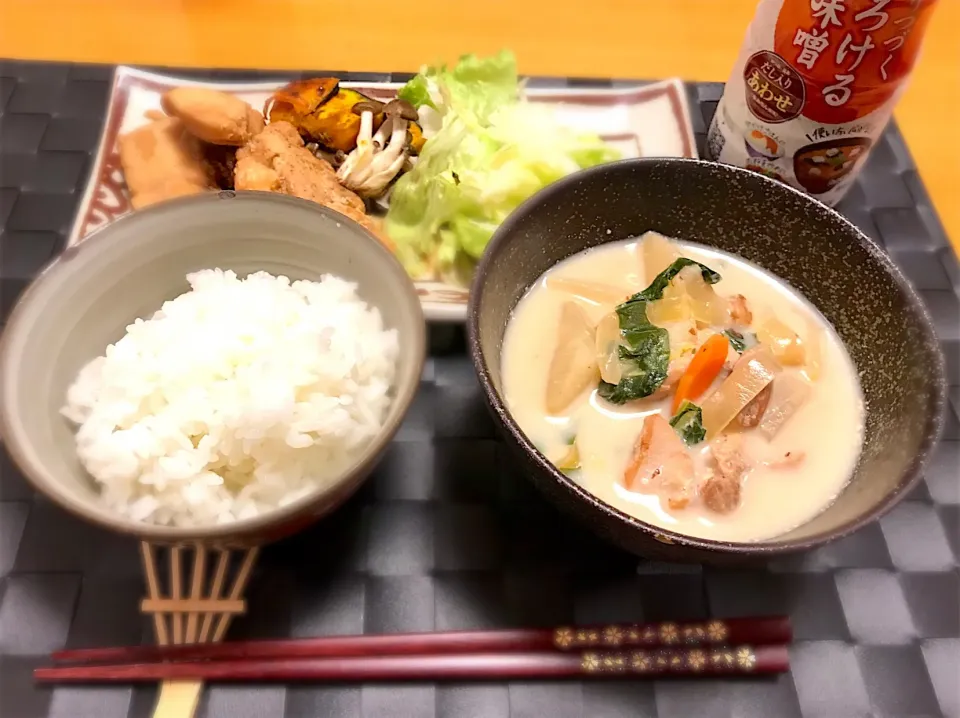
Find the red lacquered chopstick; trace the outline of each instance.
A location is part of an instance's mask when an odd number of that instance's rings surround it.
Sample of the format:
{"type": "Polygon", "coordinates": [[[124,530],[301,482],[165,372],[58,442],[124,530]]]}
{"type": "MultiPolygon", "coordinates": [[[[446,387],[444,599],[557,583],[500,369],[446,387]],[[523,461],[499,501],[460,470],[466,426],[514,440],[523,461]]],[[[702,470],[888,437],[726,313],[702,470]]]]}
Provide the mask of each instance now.
{"type": "Polygon", "coordinates": [[[79,665],[35,669],[35,680],[49,682],[129,682],[175,680],[231,681],[330,681],[334,682],[371,681],[505,680],[531,678],[606,678],[647,676],[754,675],[784,672],[788,669],[789,658],[786,645],[759,646],[632,649],[559,652],[478,653],[416,656],[371,656],[340,658],[269,659],[108,665],[79,665]]]}
{"type": "Polygon", "coordinates": [[[127,663],[159,660],[240,660],[258,658],[300,658],[540,651],[577,651],[589,648],[649,647],[662,646],[764,645],[789,643],[793,637],[789,618],[780,616],[687,622],[669,622],[532,629],[444,632],[323,637],[302,639],[212,643],[160,647],[140,646],[67,650],[55,652],[51,657],[58,662],[96,662],[127,663]]]}

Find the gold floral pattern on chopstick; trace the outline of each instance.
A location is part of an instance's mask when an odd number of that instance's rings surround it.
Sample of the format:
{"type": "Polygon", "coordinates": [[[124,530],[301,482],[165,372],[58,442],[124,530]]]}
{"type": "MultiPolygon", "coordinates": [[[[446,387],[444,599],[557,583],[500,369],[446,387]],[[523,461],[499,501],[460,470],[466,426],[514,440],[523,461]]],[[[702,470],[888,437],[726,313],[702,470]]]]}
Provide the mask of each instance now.
{"type": "Polygon", "coordinates": [[[591,673],[599,671],[601,667],[601,663],[599,655],[593,652],[588,652],[583,654],[581,661],[581,667],[586,672],[591,673]]]}
{"type": "Polygon", "coordinates": [[[725,668],[729,669],[734,667],[735,661],[733,651],[729,649],[720,649],[712,652],[711,657],[711,664],[714,669],[721,669],[725,668]]]}
{"type": "Polygon", "coordinates": [[[630,663],[632,669],[639,673],[647,673],[653,668],[653,662],[651,656],[646,651],[640,650],[632,652],[630,663]]]}
{"type": "Polygon", "coordinates": [[[623,642],[624,636],[624,630],[619,626],[614,625],[604,628],[603,635],[604,643],[611,646],[618,646],[623,642]]]}
{"type": "Polygon", "coordinates": [[[701,672],[707,663],[707,655],[702,649],[693,649],[688,653],[687,660],[690,669],[695,672],[701,672]]]}
{"type": "Polygon", "coordinates": [[[634,673],[655,675],[671,673],[749,673],[754,671],[757,665],[757,658],[753,648],[745,645],[734,649],[719,649],[711,651],[700,648],[675,648],[637,649],[622,651],[585,651],[581,657],[581,668],[586,674],[622,673],[628,670],[634,673]]]}
{"type": "Polygon", "coordinates": [[[626,670],[627,664],[626,656],[622,653],[615,653],[606,655],[602,659],[602,665],[604,670],[610,672],[622,672],[626,670]]]}
{"type": "Polygon", "coordinates": [[[684,626],[682,629],[683,642],[691,645],[698,645],[704,643],[707,638],[707,629],[703,626],[698,624],[696,625],[684,626]]]}
{"type": "Polygon", "coordinates": [[[639,646],[677,645],[700,646],[711,644],[721,644],[729,638],[730,632],[728,625],[721,620],[712,620],[702,623],[684,623],[668,622],[645,624],[613,624],[600,628],[588,628],[560,627],[553,631],[553,644],[557,649],[609,648],[639,646]]]}
{"type": "Polygon", "coordinates": [[[756,665],[756,654],[749,648],[745,646],[736,650],[736,659],[738,667],[747,672],[752,671],[756,665]]]}
{"type": "Polygon", "coordinates": [[[717,620],[712,620],[706,624],[706,633],[707,637],[711,642],[718,643],[726,640],[729,634],[729,630],[727,626],[723,621],[717,620]]]}
{"type": "Polygon", "coordinates": [[[575,638],[574,631],[570,628],[562,627],[554,630],[554,645],[559,648],[564,649],[572,647],[574,644],[575,638]]]}
{"type": "Polygon", "coordinates": [[[673,644],[678,642],[680,637],[680,630],[676,624],[667,622],[660,625],[660,640],[665,644],[673,644]]]}

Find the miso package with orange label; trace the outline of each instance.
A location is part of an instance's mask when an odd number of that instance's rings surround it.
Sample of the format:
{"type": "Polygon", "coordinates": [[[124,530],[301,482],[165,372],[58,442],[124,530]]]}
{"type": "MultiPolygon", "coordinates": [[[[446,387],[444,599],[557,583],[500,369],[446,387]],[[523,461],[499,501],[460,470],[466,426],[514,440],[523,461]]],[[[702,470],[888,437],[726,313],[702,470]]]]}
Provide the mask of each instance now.
{"type": "Polygon", "coordinates": [[[712,159],[747,168],[785,182],[833,206],[844,196],[891,116],[916,61],[935,0],[761,0],[709,131],[708,153],[712,159]]]}

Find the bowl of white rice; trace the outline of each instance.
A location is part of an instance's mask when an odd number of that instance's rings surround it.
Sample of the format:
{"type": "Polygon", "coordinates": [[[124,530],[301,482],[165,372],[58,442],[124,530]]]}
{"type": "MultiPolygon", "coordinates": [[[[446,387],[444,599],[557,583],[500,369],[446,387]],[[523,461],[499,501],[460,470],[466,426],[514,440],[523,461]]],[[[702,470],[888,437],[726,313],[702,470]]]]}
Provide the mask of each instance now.
{"type": "Polygon", "coordinates": [[[320,205],[275,193],[225,192],[176,200],[133,213],[101,229],[54,260],[21,296],[0,339],[0,433],[12,458],[36,489],[70,512],[102,526],[152,541],[263,542],[291,533],[332,510],[353,493],[372,470],[396,432],[418,388],[425,352],[425,325],[415,287],[390,251],[360,225],[320,205]]]}

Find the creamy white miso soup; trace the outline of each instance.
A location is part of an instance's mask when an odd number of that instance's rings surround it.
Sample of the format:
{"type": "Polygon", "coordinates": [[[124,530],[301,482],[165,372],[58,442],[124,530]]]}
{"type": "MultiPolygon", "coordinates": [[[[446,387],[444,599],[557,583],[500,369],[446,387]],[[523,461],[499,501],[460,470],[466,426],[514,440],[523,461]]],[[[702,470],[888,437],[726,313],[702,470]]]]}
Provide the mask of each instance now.
{"type": "Polygon", "coordinates": [[[503,393],[507,406],[524,433],[558,468],[605,502],[641,520],[688,535],[718,540],[748,542],[775,537],[814,517],[834,500],[852,474],[861,446],[865,410],[856,370],[834,329],[802,296],[767,272],[732,255],[650,232],[637,239],[604,245],[573,256],[545,273],[518,304],[507,327],[502,356],[503,393]]]}

